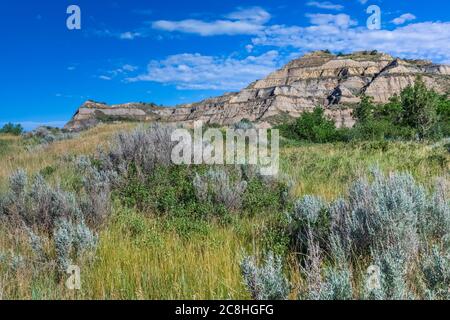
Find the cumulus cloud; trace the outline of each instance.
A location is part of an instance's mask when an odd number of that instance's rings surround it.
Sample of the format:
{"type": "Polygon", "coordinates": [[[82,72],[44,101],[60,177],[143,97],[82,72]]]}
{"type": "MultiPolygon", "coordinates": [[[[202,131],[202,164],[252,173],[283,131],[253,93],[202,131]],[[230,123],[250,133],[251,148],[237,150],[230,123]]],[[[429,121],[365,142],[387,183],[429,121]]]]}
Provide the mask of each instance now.
{"type": "Polygon", "coordinates": [[[406,13],[392,20],[393,23],[397,25],[401,25],[409,21],[415,20],[416,18],[416,16],[410,13],[406,13]]]}
{"type": "Polygon", "coordinates": [[[152,22],[152,26],[154,29],[172,32],[176,32],[196,34],[203,36],[228,35],[254,35],[260,33],[264,28],[264,24],[270,20],[271,16],[267,11],[259,7],[252,7],[250,8],[242,8],[229,14],[225,15],[223,19],[211,21],[205,21],[193,19],[188,19],[179,21],[161,20],[152,22]]]}
{"type": "Polygon", "coordinates": [[[253,38],[251,43],[255,46],[273,46],[283,48],[294,48],[303,51],[326,49],[335,51],[376,50],[407,58],[423,58],[441,62],[450,60],[450,22],[428,22],[411,24],[391,30],[369,30],[363,27],[354,27],[344,19],[339,23],[330,23],[331,19],[321,18],[316,18],[317,25],[306,27],[277,25],[266,28],[264,34],[253,38]]]}
{"type": "MultiPolygon", "coordinates": [[[[162,30],[197,34],[201,36],[226,35],[249,35],[250,42],[245,47],[248,56],[241,58],[234,56],[227,57],[185,53],[173,55],[161,60],[152,60],[147,67],[147,71],[136,76],[128,74],[137,69],[123,67],[107,74],[110,78],[120,74],[129,82],[147,81],[175,85],[178,89],[197,90],[213,89],[218,90],[239,90],[256,79],[264,77],[289,59],[310,51],[328,49],[335,52],[350,52],[364,50],[376,50],[405,58],[421,58],[443,63],[450,61],[450,22],[426,22],[395,26],[393,30],[370,30],[364,26],[358,25],[357,21],[347,14],[342,13],[336,14],[315,13],[306,15],[310,22],[310,26],[286,25],[270,25],[271,14],[258,6],[239,10],[222,16],[222,20],[205,21],[197,20],[165,21],[161,20],[153,23],[153,27],[162,30]],[[249,55],[253,52],[261,52],[262,47],[279,48],[260,55],[249,55]]],[[[413,19],[412,15],[406,14],[399,17],[404,21],[397,20],[398,24],[403,24],[413,19]]]]}
{"type": "Polygon", "coordinates": [[[147,72],[136,77],[126,79],[130,82],[149,81],[160,83],[175,85],[178,89],[193,90],[240,90],[256,79],[264,77],[279,66],[279,53],[273,50],[259,56],[250,56],[240,59],[232,57],[225,57],[207,56],[199,54],[179,54],[170,56],[161,61],[154,60],[149,63],[147,72]]]}
{"type": "Polygon", "coordinates": [[[335,10],[339,11],[344,9],[344,6],[337,4],[332,3],[328,1],[321,2],[317,1],[308,1],[306,5],[308,6],[320,8],[320,9],[335,10]]]}

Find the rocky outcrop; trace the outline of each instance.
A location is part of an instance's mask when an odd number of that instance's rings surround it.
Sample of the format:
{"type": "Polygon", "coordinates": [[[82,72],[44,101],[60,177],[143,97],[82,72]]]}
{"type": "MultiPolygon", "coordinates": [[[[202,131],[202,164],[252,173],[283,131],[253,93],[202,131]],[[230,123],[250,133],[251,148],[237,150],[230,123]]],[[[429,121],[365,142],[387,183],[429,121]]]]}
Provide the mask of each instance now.
{"type": "Polygon", "coordinates": [[[299,59],[294,60],[281,69],[270,74],[265,79],[256,81],[238,93],[229,93],[219,97],[207,99],[201,102],[173,107],[158,107],[154,105],[134,103],[110,106],[90,101],[83,104],[65,128],[73,131],[85,129],[100,122],[121,120],[175,122],[189,124],[198,119],[210,124],[230,125],[245,119],[267,126],[275,124],[290,118],[299,117],[303,112],[311,110],[317,106],[322,106],[329,117],[335,120],[337,126],[353,127],[352,109],[360,100],[361,93],[372,96],[377,103],[386,102],[394,95],[413,83],[418,75],[422,76],[427,86],[441,93],[450,91],[450,66],[433,64],[432,62],[420,60],[403,60],[378,52],[359,52],[347,55],[334,55],[321,51],[308,54],[299,59]]]}

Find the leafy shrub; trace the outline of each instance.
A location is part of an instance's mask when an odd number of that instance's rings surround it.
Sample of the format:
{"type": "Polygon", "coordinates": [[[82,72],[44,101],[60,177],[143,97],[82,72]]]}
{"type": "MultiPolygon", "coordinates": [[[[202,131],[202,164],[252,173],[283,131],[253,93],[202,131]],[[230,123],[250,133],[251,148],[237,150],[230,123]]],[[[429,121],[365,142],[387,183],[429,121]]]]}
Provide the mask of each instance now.
{"type": "Polygon", "coordinates": [[[361,101],[356,105],[353,114],[357,124],[352,128],[336,128],[333,122],[325,117],[323,109],[317,108],[311,113],[304,113],[295,123],[278,126],[284,138],[319,143],[325,143],[339,141],[346,142],[356,140],[391,140],[400,139],[404,140],[423,139],[440,139],[450,135],[450,101],[447,95],[440,95],[434,91],[427,88],[422,78],[418,77],[413,85],[407,87],[398,95],[392,96],[388,103],[382,104],[375,104],[372,97],[361,95],[361,101]]]}
{"type": "Polygon", "coordinates": [[[366,96],[362,96],[361,101],[355,109],[354,115],[357,120],[357,124],[354,131],[355,138],[362,139],[394,139],[398,138],[407,139],[414,139],[416,135],[420,138],[433,138],[438,139],[449,134],[448,128],[449,110],[450,101],[447,96],[438,94],[434,91],[427,88],[422,78],[418,77],[413,85],[406,88],[399,95],[393,96],[387,104],[381,105],[375,105],[372,98],[366,96]]]}
{"type": "Polygon", "coordinates": [[[322,143],[336,141],[338,133],[334,121],[326,118],[324,112],[323,108],[318,107],[312,112],[307,112],[302,114],[292,125],[280,126],[279,128],[281,131],[282,135],[288,138],[299,140],[303,140],[311,142],[322,143]]]}
{"type": "Polygon", "coordinates": [[[241,272],[245,283],[251,295],[254,300],[287,300],[290,290],[289,283],[283,274],[282,267],[281,258],[270,253],[263,262],[263,266],[258,267],[253,257],[246,257],[241,264],[241,272]]]}
{"type": "Polygon", "coordinates": [[[417,129],[421,138],[427,137],[432,128],[435,124],[437,120],[437,111],[439,100],[439,96],[432,90],[428,90],[422,78],[418,77],[415,82],[414,86],[410,86],[403,90],[400,96],[401,102],[403,109],[403,117],[402,122],[405,124],[417,129]]]}

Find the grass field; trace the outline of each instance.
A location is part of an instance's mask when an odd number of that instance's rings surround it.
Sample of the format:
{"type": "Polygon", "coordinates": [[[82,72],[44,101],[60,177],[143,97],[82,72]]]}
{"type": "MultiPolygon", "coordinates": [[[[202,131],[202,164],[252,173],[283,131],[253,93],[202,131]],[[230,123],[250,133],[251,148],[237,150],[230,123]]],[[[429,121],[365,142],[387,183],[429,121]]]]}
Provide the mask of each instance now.
{"type": "MultiPolygon", "coordinates": [[[[71,291],[66,289],[64,281],[51,273],[41,272],[36,275],[27,268],[10,269],[0,266],[0,296],[6,299],[249,299],[240,272],[240,262],[245,254],[258,254],[266,249],[268,241],[273,245],[279,240],[270,241],[270,230],[274,220],[284,213],[276,212],[250,217],[234,216],[230,223],[225,224],[214,220],[198,222],[194,228],[181,217],[161,217],[152,212],[138,212],[114,202],[112,216],[99,232],[99,244],[95,257],[91,262],[81,266],[82,291],[71,291]]],[[[443,143],[433,144],[409,142],[367,143],[349,144],[309,144],[283,147],[281,155],[282,178],[292,182],[292,198],[298,198],[307,194],[318,195],[328,200],[333,200],[345,193],[348,187],[357,177],[367,175],[371,167],[377,166],[387,173],[394,171],[409,171],[418,181],[426,186],[432,186],[436,177],[449,177],[450,156],[443,143]]],[[[72,155],[93,154],[101,146],[105,146],[109,138],[118,130],[130,130],[135,124],[117,124],[100,126],[85,132],[71,140],[59,141],[44,147],[27,148],[21,138],[9,136],[0,136],[0,190],[5,190],[10,174],[19,168],[23,168],[30,174],[45,172],[50,182],[63,184],[73,173],[65,165],[64,159],[72,155]]],[[[31,254],[25,235],[19,231],[12,232],[0,226],[0,253],[17,252],[26,260],[31,254]]],[[[286,273],[293,283],[301,287],[303,281],[294,263],[288,262],[295,257],[288,256],[286,273]]]]}

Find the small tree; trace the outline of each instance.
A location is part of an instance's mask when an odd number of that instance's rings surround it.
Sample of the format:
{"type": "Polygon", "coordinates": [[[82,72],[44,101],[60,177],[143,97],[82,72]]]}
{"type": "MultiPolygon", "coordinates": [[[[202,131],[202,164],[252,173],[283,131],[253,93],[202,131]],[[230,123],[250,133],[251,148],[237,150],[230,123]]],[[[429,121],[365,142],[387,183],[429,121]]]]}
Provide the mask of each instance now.
{"type": "Polygon", "coordinates": [[[418,76],[413,86],[409,86],[404,90],[402,92],[400,96],[403,110],[403,120],[404,124],[417,129],[420,138],[426,138],[437,121],[437,108],[439,100],[439,96],[432,90],[428,90],[424,82],[422,77],[418,76]]]}
{"type": "Polygon", "coordinates": [[[354,116],[358,123],[366,123],[371,120],[373,119],[374,111],[375,107],[373,103],[373,97],[372,97],[364,95],[361,97],[361,101],[356,107],[354,112],[354,116]]]}
{"type": "Polygon", "coordinates": [[[336,139],[337,132],[334,121],[327,119],[322,108],[316,107],[313,112],[309,113],[305,113],[298,119],[294,126],[295,133],[298,138],[302,140],[306,140],[312,142],[320,143],[331,142],[336,139]]]}
{"type": "Polygon", "coordinates": [[[0,130],[0,133],[7,134],[19,135],[23,133],[24,130],[23,127],[19,124],[6,123],[0,130]]]}

